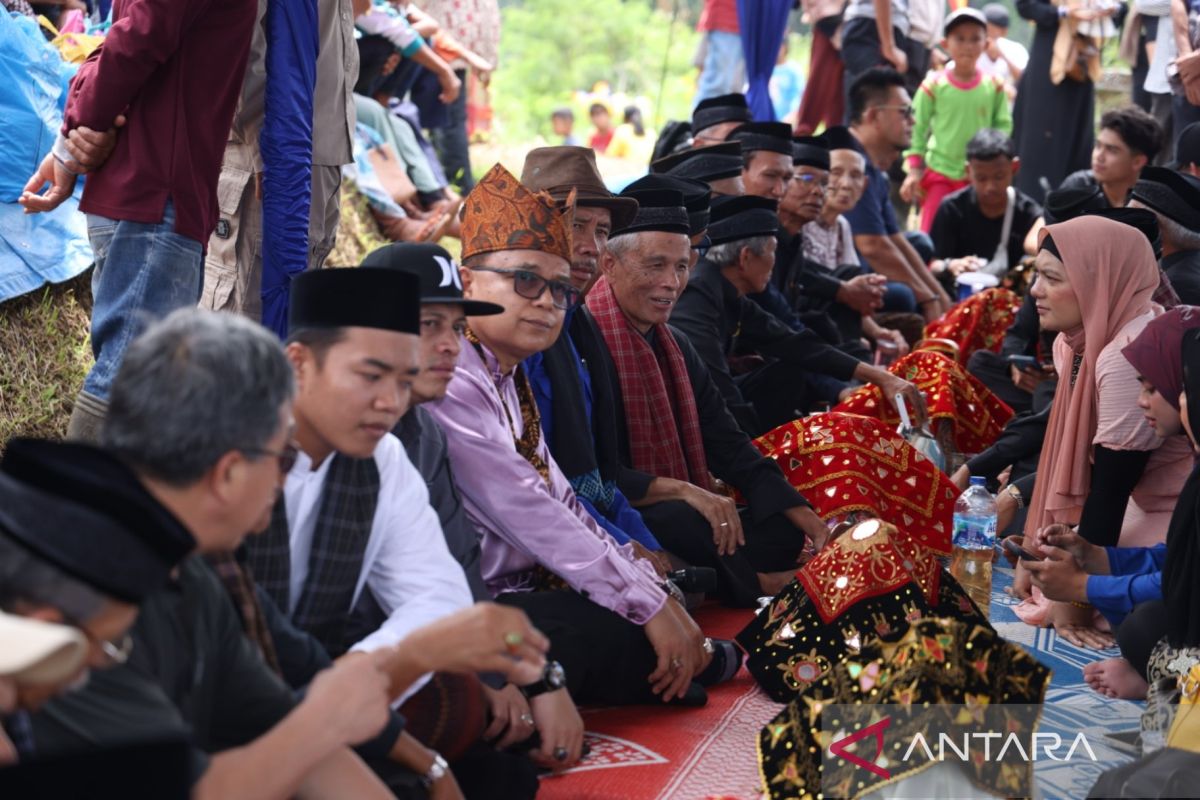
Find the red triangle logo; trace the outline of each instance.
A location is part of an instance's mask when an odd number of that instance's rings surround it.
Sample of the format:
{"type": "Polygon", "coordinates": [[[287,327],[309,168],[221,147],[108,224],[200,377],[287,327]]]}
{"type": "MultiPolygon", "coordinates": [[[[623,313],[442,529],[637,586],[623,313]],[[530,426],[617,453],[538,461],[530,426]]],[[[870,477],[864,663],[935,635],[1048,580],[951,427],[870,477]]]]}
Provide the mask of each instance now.
{"type": "Polygon", "coordinates": [[[855,765],[865,769],[885,779],[890,779],[891,772],[873,763],[884,750],[884,731],[890,726],[890,718],[884,718],[877,722],[830,744],[829,749],[830,754],[841,758],[855,765]],[[876,750],[870,762],[853,753],[847,752],[846,748],[869,736],[873,736],[875,740],[876,750]]]}

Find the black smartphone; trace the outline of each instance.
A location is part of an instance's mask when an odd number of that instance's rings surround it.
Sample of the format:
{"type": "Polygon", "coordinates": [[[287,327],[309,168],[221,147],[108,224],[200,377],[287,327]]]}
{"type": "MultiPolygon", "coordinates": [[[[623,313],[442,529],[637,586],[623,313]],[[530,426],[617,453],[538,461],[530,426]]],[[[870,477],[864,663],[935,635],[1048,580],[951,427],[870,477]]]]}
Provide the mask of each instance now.
{"type": "Polygon", "coordinates": [[[1006,362],[1022,370],[1039,370],[1043,369],[1043,364],[1034,356],[1014,354],[1006,357],[1006,362]]]}
{"type": "Polygon", "coordinates": [[[1025,549],[1010,539],[1004,539],[1001,544],[1007,552],[1019,559],[1025,561],[1040,561],[1044,560],[1042,556],[1039,556],[1025,549]]]}

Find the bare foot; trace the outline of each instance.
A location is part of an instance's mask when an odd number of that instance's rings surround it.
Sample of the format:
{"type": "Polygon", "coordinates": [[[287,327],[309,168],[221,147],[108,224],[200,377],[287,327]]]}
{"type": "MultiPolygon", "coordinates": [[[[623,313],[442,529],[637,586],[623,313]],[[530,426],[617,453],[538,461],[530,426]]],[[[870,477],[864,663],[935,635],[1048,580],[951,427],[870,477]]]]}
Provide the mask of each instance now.
{"type": "Polygon", "coordinates": [[[791,572],[775,572],[771,573],[757,573],[758,578],[763,596],[775,596],[785,588],[795,578],[795,573],[791,572]]]}
{"type": "Polygon", "coordinates": [[[1125,658],[1110,658],[1085,665],[1083,669],[1084,679],[1092,689],[1107,697],[1131,700],[1146,700],[1148,687],[1147,683],[1125,658]]]}

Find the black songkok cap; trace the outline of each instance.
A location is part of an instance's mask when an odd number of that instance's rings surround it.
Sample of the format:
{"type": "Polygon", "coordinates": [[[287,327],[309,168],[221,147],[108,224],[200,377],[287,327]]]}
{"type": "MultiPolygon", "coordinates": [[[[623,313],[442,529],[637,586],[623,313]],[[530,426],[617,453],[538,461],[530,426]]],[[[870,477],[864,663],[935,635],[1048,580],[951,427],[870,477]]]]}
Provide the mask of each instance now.
{"type": "Polygon", "coordinates": [[[1089,212],[1107,207],[1107,201],[1098,185],[1075,188],[1058,189],[1051,192],[1046,196],[1043,217],[1046,225],[1064,222],[1089,212]]]}
{"type": "Polygon", "coordinates": [[[463,307],[463,313],[469,316],[487,316],[504,312],[503,306],[489,302],[464,299],[458,265],[444,248],[432,243],[396,242],[374,250],[363,259],[362,267],[400,270],[416,275],[420,283],[420,304],[457,305],[463,307]]]}
{"type": "Polygon", "coordinates": [[[766,151],[776,152],[792,156],[792,132],[790,126],[785,123],[773,122],[751,122],[742,125],[732,131],[727,138],[728,141],[736,141],[740,143],[743,153],[766,151]]]}
{"type": "Polygon", "coordinates": [[[610,239],[629,234],[648,231],[657,231],[690,235],[689,213],[684,205],[684,196],[679,190],[671,188],[666,184],[657,182],[662,176],[651,175],[641,179],[642,187],[636,190],[627,190],[620,193],[620,197],[631,197],[637,200],[639,204],[638,211],[633,220],[627,227],[613,231],[610,235],[610,239]]]}
{"type": "Polygon", "coordinates": [[[694,236],[708,228],[710,216],[710,203],[712,195],[709,186],[703,182],[666,175],[650,175],[642,178],[626,187],[625,192],[634,193],[645,190],[664,189],[678,190],[682,195],[689,222],[689,236],[694,236]]]}
{"type": "Polygon", "coordinates": [[[854,150],[865,155],[865,150],[856,137],[844,126],[834,126],[827,129],[817,138],[828,151],[847,149],[854,150]]]}
{"type": "Polygon", "coordinates": [[[746,195],[742,196],[719,197],[713,200],[708,236],[713,245],[761,236],[773,235],[778,231],[777,202],[766,198],[746,195]]]}
{"type": "Polygon", "coordinates": [[[289,314],[289,332],[313,328],[366,327],[419,335],[420,295],[420,281],[415,274],[404,271],[374,267],[330,268],[306,271],[292,280],[289,314]]]}
{"type": "Polygon", "coordinates": [[[1144,167],[1132,191],[1132,198],[1193,232],[1200,232],[1200,179],[1161,167],[1144,167]]]}
{"type": "Polygon", "coordinates": [[[704,129],[719,124],[727,122],[748,122],[753,118],[744,95],[740,93],[732,93],[706,99],[700,102],[693,111],[691,126],[693,132],[698,133],[704,129]]]}
{"type": "Polygon", "coordinates": [[[650,171],[655,174],[665,174],[700,181],[705,183],[741,175],[743,170],[743,163],[740,144],[736,142],[727,142],[709,146],[685,150],[653,162],[650,171]]]}
{"type": "Polygon", "coordinates": [[[146,595],[163,588],[172,569],[196,547],[196,541],[182,523],[146,490],[132,470],[123,462],[104,450],[86,444],[15,438],[9,442],[0,469],[0,531],[40,558],[108,597],[138,605],[146,595]]]}
{"type": "Polygon", "coordinates": [[[805,165],[825,170],[830,170],[830,160],[829,151],[823,139],[819,137],[798,137],[793,139],[792,148],[793,166],[805,165]]]}
{"type": "Polygon", "coordinates": [[[1151,244],[1156,261],[1162,258],[1162,245],[1160,231],[1157,218],[1153,212],[1146,209],[1138,208],[1119,207],[1088,210],[1087,215],[1101,216],[1130,226],[1143,234],[1151,244]]]}

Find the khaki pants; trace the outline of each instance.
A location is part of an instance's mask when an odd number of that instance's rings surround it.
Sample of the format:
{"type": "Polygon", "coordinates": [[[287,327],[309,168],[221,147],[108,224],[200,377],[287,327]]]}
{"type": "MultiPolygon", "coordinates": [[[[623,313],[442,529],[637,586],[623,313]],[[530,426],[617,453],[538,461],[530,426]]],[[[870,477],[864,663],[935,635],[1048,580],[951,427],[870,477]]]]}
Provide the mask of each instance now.
{"type": "MultiPolygon", "coordinates": [[[[225,159],[218,185],[219,222],[209,241],[200,307],[211,310],[237,312],[257,321],[261,320],[262,245],[262,202],[256,195],[256,184],[253,168],[243,145],[229,143],[226,148],[225,159]]],[[[314,165],[312,169],[312,194],[309,223],[308,269],[319,269],[334,246],[340,217],[340,196],[341,168],[336,166],[314,165]]]]}

